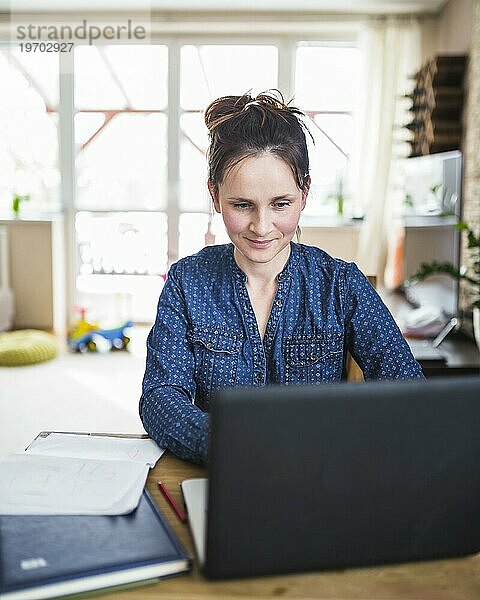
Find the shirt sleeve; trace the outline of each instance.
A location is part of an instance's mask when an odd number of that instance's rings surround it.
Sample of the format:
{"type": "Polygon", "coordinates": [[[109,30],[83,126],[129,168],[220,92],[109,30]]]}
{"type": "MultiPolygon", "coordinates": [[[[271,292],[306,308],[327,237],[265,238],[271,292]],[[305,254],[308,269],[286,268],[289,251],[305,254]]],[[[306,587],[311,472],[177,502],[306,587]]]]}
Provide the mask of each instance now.
{"type": "Polygon", "coordinates": [[[346,276],[345,299],[345,332],[347,348],[362,370],[366,380],[373,379],[383,380],[424,378],[420,365],[415,359],[407,343],[389,311],[373,287],[354,262],[347,266],[346,276]]]}
{"type": "Polygon", "coordinates": [[[147,433],[162,447],[168,449],[181,458],[200,464],[206,462],[208,449],[209,433],[209,416],[194,404],[195,391],[194,370],[194,356],[187,339],[188,320],[184,297],[176,276],[177,265],[172,265],[158,303],[156,319],[147,339],[147,352],[146,365],[139,408],[140,416],[147,433]]]}

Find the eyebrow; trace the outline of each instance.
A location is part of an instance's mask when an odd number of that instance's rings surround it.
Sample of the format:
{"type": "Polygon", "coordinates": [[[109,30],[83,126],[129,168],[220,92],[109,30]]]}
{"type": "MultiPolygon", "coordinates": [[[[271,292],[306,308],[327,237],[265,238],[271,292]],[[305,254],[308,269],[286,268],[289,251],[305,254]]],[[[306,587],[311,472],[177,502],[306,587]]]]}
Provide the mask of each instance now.
{"type": "MultiPolygon", "coordinates": [[[[281,200],[290,200],[295,199],[295,195],[293,194],[283,194],[285,195],[276,196],[270,199],[270,202],[281,200]]],[[[228,197],[227,200],[235,201],[240,202],[253,202],[252,200],[240,197],[228,197]]]]}

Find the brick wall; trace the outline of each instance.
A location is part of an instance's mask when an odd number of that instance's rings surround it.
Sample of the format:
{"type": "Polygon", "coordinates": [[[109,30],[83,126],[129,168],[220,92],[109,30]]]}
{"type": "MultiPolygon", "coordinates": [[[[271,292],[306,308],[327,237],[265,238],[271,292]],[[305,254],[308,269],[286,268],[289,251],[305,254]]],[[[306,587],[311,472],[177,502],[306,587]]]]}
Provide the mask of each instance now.
{"type": "MultiPolygon", "coordinates": [[[[470,58],[466,84],[467,98],[465,114],[465,134],[463,147],[464,155],[464,196],[463,219],[477,230],[480,226],[480,0],[475,0],[473,10],[473,20],[470,58]]],[[[468,307],[470,288],[462,285],[461,289],[460,306],[464,308],[468,307]]],[[[463,238],[463,243],[461,259],[462,264],[469,265],[468,252],[466,248],[466,240],[463,238]]]]}

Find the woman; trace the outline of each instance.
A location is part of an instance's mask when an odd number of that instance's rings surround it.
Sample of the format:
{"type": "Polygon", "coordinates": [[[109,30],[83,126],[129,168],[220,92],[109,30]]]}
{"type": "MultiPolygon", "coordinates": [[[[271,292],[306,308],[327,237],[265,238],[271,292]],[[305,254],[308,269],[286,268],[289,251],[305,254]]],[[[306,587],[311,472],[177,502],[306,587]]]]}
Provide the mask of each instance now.
{"type": "Polygon", "coordinates": [[[333,258],[320,249],[292,242],[308,194],[310,183],[307,144],[300,111],[266,92],[253,99],[248,95],[219,98],[206,109],[205,118],[210,138],[208,187],[216,211],[222,215],[231,244],[208,247],[172,265],[159,300],[156,320],[147,340],[147,360],[139,412],[146,430],[156,442],[182,458],[201,463],[207,460],[209,431],[209,402],[215,389],[227,386],[263,386],[274,383],[287,385],[331,383],[342,380],[347,350],[357,359],[366,379],[402,379],[422,377],[422,373],[393,319],[375,291],[355,264],[333,258]]]}

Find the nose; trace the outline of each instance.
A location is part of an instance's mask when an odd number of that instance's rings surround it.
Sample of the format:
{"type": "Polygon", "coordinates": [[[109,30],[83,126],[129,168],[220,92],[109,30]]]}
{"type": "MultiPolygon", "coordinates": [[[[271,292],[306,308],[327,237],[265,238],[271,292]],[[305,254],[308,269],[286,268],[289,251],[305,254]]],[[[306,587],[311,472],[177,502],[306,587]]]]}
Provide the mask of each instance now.
{"type": "Polygon", "coordinates": [[[260,238],[264,238],[271,230],[271,223],[267,209],[262,208],[255,211],[251,222],[249,228],[256,237],[260,238]]]}

